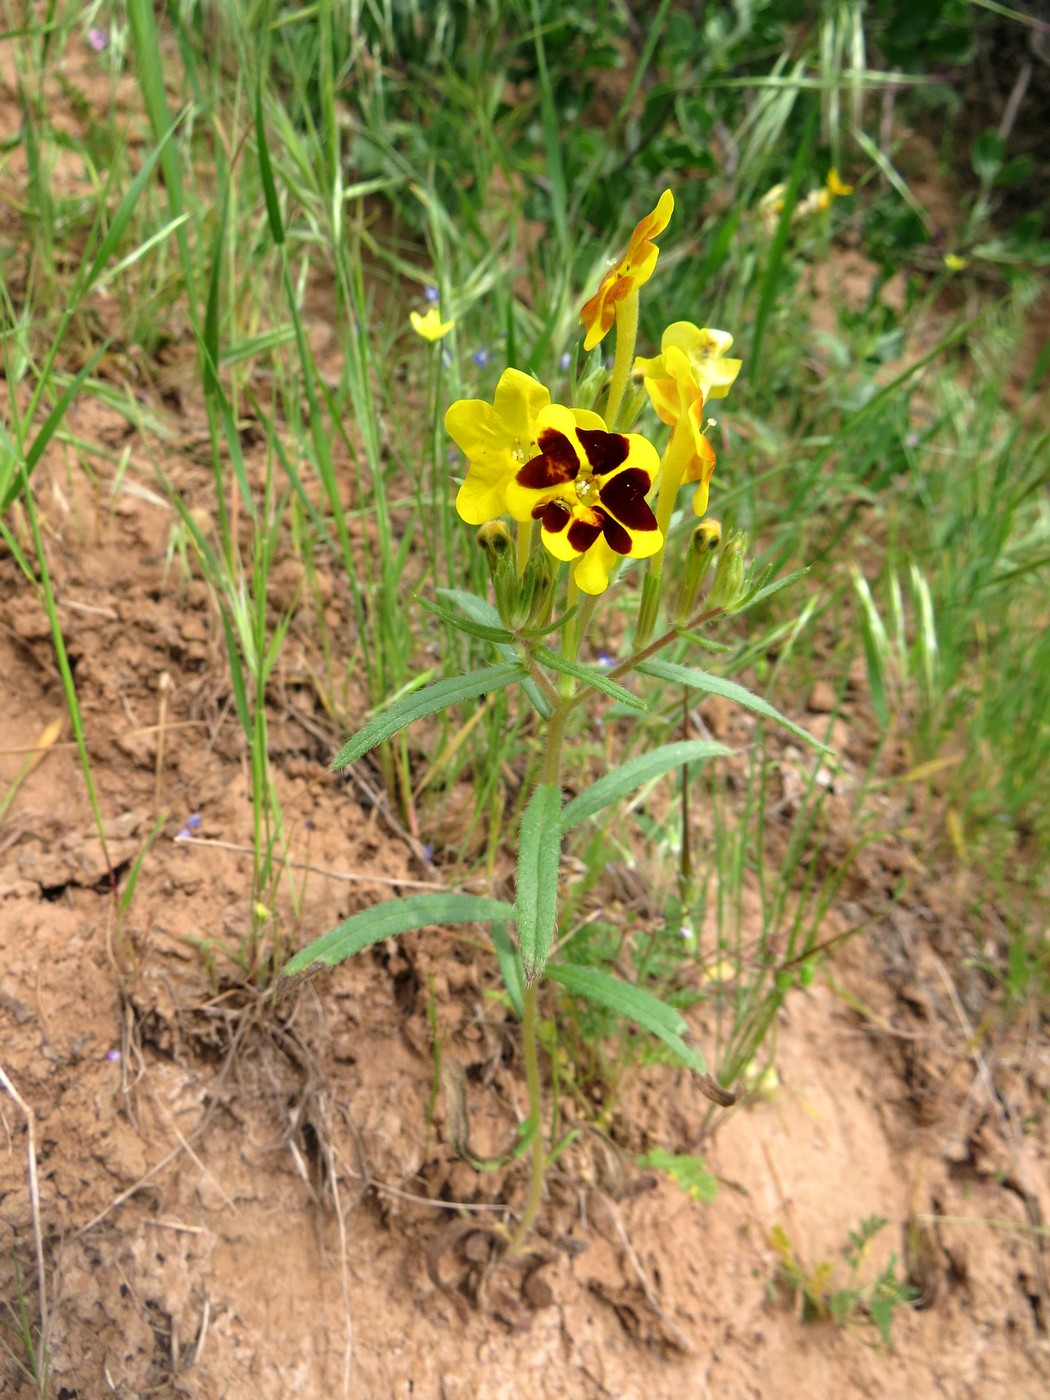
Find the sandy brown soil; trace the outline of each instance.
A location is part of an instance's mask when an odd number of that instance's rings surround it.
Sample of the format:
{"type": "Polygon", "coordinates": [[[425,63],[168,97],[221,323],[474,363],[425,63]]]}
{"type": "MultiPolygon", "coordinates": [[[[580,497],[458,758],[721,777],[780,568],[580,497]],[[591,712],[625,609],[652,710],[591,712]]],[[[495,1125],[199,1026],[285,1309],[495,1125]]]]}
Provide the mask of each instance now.
{"type": "MultiPolygon", "coordinates": [[[[903,842],[883,842],[858,868],[823,931],[826,938],[871,916],[903,870],[911,870],[910,894],[835,957],[832,973],[864,1015],[820,982],[790,998],[776,1033],[778,1088],[709,1122],[709,1105],[685,1072],[654,1065],[633,1083],[612,1121],[612,1147],[586,1130],[554,1171],[534,1256],[514,1269],[491,1259],[489,1237],[473,1227],[521,1198],[523,1170],[478,1174],[451,1150],[441,1106],[428,1130],[435,1053],[427,1006],[432,994],[443,1055],[466,1066],[475,1152],[499,1151],[522,1111],[523,1087],[514,1023],[485,992],[499,981],[483,942],[434,932],[380,947],[275,1005],[240,979],[225,955],[247,935],[250,817],[243,745],[226,680],[220,633],[202,584],[164,571],[169,508],[125,490],[111,513],[56,456],[37,486],[118,886],[163,808],[172,813],[144,860],[134,903],[121,922],[68,732],[28,777],[0,828],[0,1064],[35,1113],[55,1395],[284,1397],[344,1393],[356,1396],[527,1396],[1036,1395],[1046,1386],[1045,1275],[1033,1224],[1047,1217],[1045,1104],[1050,1060],[1036,1030],[998,1017],[987,980],[957,957],[974,943],[963,890],[925,873],[903,842]],[[873,1213],[889,1218],[862,1273],[866,1279],[895,1250],[923,1305],[894,1318],[895,1353],[876,1347],[862,1314],[848,1328],[804,1321],[777,1283],[773,1231],[780,1226],[809,1270],[829,1260],[842,1281],[847,1232],[873,1213]],[[654,1147],[704,1153],[723,1184],[715,1204],[701,1204],[632,1159],[654,1147]],[[191,811],[203,818],[195,841],[174,839],[191,811]]],[[[300,943],[367,903],[440,878],[362,785],[324,773],[340,738],[307,678],[317,659],[306,617],[294,624],[274,689],[272,755],[285,804],[302,908],[278,911],[300,943]]],[[[63,704],[43,613],[9,557],[0,559],[0,792],[63,704]]],[[[0,1294],[16,1307],[15,1259],[31,1311],[36,1299],[23,1118],[5,1099],[0,1154],[0,1294]]],[[[164,465],[191,499],[207,500],[207,475],[175,446],[164,465]]],[[[96,441],[124,441],[125,424],[81,404],[73,426],[96,441]]],[[[29,1395],[13,1331],[4,1323],[0,1390],[29,1395]]],[[[837,734],[846,752],[865,727],[861,703],[837,734]]],[[[349,624],[327,579],[335,634],[349,624]]]]}

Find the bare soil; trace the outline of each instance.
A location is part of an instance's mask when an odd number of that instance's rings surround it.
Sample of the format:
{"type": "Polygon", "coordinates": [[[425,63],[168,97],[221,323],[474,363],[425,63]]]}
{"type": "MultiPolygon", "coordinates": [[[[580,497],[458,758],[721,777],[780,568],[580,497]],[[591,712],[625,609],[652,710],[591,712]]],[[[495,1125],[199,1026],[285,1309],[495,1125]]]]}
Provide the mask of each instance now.
{"type": "MultiPolygon", "coordinates": [[[[145,483],[156,461],[194,507],[214,509],[190,399],[172,405],[144,386],[143,401],[169,424],[169,440],[133,438],[123,417],[83,400],[69,414],[75,436],[133,456],[114,506],[105,472],[91,490],[71,449],[55,450],[39,471],[38,501],[107,832],[102,851],[69,727],[24,781],[0,826],[0,1066],[33,1112],[55,1397],[433,1397],[438,1400],[556,1397],[1032,1397],[1050,1382],[1045,1242],[1050,1058],[1037,1016],[1006,1015],[978,956],[1002,951],[986,891],[924,848],[931,814],[887,810],[887,827],[912,827],[866,851],[824,924],[824,939],[864,925],[833,957],[832,976],[790,996],[775,1031],[775,1074],[736,1108],[714,1114],[695,1081],[667,1064],[638,1070],[601,1135],[575,1110],[580,1135],[554,1168],[532,1254],[511,1265],[487,1230],[521,1203],[524,1166],[478,1173],[454,1152],[442,1096],[434,1103],[435,1046],[465,1069],[474,1151],[495,1154],[511,1140],[526,1100],[515,1022],[495,996],[499,974],[482,938],[434,931],[386,943],[276,1002],[241,974],[230,954],[249,937],[250,781],[217,619],[203,584],[166,560],[174,513],[145,483]],[[889,1351],[859,1309],[844,1326],[809,1319],[784,1285],[774,1241],[781,1229],[808,1274],[827,1264],[843,1284],[848,1233],[873,1214],[888,1218],[860,1272],[869,1281],[894,1251],[920,1302],[895,1314],[889,1351]],[[716,1202],[700,1203],[635,1160],[652,1148],[703,1154],[721,1182],[716,1202]],[[115,900],[161,814],[126,917],[115,900]],[[201,826],[179,838],[192,812],[201,826]]],[[[326,766],[346,735],[324,706],[314,608],[349,655],[353,642],[345,583],[322,568],[311,592],[290,552],[276,569],[273,605],[297,610],[271,690],[271,752],[287,817],[291,886],[273,916],[301,944],[367,904],[442,882],[440,867],[396,821],[375,769],[334,777],[326,766]]],[[[64,704],[44,611],[11,556],[0,551],[0,796],[64,704]]],[[[0,1396],[33,1395],[14,1321],[22,1307],[39,1323],[25,1117],[6,1095],[0,1113],[0,1396]]],[[[826,858],[841,860],[850,827],[849,774],[866,753],[870,723],[859,687],[835,731],[844,762],[826,858]]],[[[770,838],[789,820],[793,757],[783,746],[784,796],[770,838]]],[[[716,733],[742,723],[712,704],[703,719],[716,733]]],[[[824,699],[814,693],[805,722],[825,726],[824,699]]],[[[698,1012],[693,1027],[702,1047],[712,1034],[698,1012]]]]}

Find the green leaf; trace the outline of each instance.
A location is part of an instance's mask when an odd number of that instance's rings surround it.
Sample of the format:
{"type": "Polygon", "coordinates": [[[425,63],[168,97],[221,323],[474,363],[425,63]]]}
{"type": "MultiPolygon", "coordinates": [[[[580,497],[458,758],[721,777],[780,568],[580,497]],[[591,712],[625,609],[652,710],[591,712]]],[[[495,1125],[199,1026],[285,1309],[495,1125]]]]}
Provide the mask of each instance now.
{"type": "Polygon", "coordinates": [[[514,908],[505,902],[477,896],[449,892],[419,895],[390,900],[351,917],[297,953],[285,966],[281,975],[282,980],[298,976],[317,966],[334,966],[367,947],[386,938],[422,927],[473,922],[505,922],[513,919],[514,908]]]}
{"type": "Polygon", "coordinates": [[[451,609],[443,607],[415,594],[416,599],[426,610],[457,629],[482,640],[504,645],[513,644],[513,636],[506,628],[484,624],[465,617],[451,609]]]}
{"type": "Polygon", "coordinates": [[[532,654],[534,660],[555,670],[571,676],[584,682],[637,711],[646,711],[647,707],[637,696],[607,676],[600,669],[569,660],[550,648],[537,648],[532,654]]]}
{"type": "Polygon", "coordinates": [[[689,1029],[677,1011],[643,989],[615,977],[599,968],[564,964],[549,964],[545,974],[574,994],[608,1008],[641,1026],[666,1044],[682,1062],[699,1074],[706,1074],[706,1064],[701,1053],[684,1041],[689,1029]]]}
{"type": "Polygon", "coordinates": [[[333,771],[341,769],[419,718],[502,688],[525,677],[525,673],[518,663],[492,667],[435,683],[404,697],[376,716],[346,744],[332,764],[333,771]]]}
{"type": "Polygon", "coordinates": [[[708,1170],[704,1158],[681,1154],[672,1154],[661,1148],[657,1148],[639,1158],[639,1165],[663,1171],[694,1200],[710,1203],[716,1199],[718,1194],[718,1181],[716,1176],[708,1170]]]}
{"type": "MultiPolygon", "coordinates": [[[[480,624],[495,627],[501,625],[501,620],[496,609],[485,600],[465,590],[437,589],[438,597],[454,602],[469,617],[480,624]]],[[[536,711],[544,720],[549,719],[553,707],[530,676],[522,681],[522,688],[536,711]]],[[[508,662],[515,658],[514,648],[496,643],[508,662]]]]}
{"type": "Polygon", "coordinates": [[[523,815],[520,830],[517,874],[516,917],[519,946],[526,981],[531,983],[541,974],[550,951],[557,914],[559,865],[561,846],[561,792],[557,784],[541,783],[534,793],[523,815]]]}
{"type": "Polygon", "coordinates": [[[524,976],[520,956],[509,935],[505,923],[494,923],[491,932],[501,974],[512,1004],[520,1020],[524,1013],[523,991],[524,987],[524,976]]]}
{"type": "Polygon", "coordinates": [[[260,84],[256,92],[255,115],[255,129],[260,173],[271,236],[276,246],[281,246],[284,242],[285,237],[282,217],[269,154],[262,108],[262,89],[260,84]]]}
{"type": "Polygon", "coordinates": [[[763,601],[807,575],[810,571],[809,566],[793,572],[768,584],[763,583],[738,607],[734,609],[734,613],[741,613],[763,601]]]}
{"type": "Polygon", "coordinates": [[[650,780],[670,770],[699,760],[730,755],[732,751],[720,743],[703,740],[689,740],[668,744],[632,759],[602,777],[566,805],[560,816],[563,834],[600,810],[650,780]]]}
{"type": "Polygon", "coordinates": [[[772,719],[809,745],[824,753],[833,754],[833,750],[813,737],[805,729],[786,718],[764,699],[737,683],[699,670],[660,660],[652,660],[639,665],[639,670],[658,679],[728,699],[766,718],[772,719]]]}

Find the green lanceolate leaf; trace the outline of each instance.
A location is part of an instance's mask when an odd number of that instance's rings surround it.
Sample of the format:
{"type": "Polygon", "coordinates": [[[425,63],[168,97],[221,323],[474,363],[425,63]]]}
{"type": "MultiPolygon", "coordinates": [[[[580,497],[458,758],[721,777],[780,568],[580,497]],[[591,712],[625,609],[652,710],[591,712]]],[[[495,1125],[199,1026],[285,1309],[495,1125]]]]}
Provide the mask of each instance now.
{"type": "Polygon", "coordinates": [[[715,741],[692,740],[671,743],[634,758],[599,779],[565,806],[561,815],[561,825],[563,834],[600,810],[650,780],[670,770],[700,760],[731,755],[731,749],[715,741]]]}
{"type": "Polygon", "coordinates": [[[600,670],[566,658],[559,653],[548,648],[537,648],[532,654],[534,660],[555,670],[569,675],[584,682],[637,711],[646,711],[647,707],[637,696],[610,678],[600,670]]]}
{"type": "Polygon", "coordinates": [[[465,617],[461,614],[419,596],[415,595],[418,602],[427,610],[452,626],[476,638],[498,644],[508,645],[513,643],[513,635],[503,626],[491,626],[465,617]]]}
{"type": "Polygon", "coordinates": [[[543,783],[537,787],[522,818],[520,833],[517,875],[516,916],[519,946],[525,978],[528,983],[534,982],[543,971],[551,946],[557,914],[559,865],[561,845],[561,793],[557,784],[543,783]]]}
{"type": "MultiPolygon", "coordinates": [[[[485,600],[465,590],[438,589],[437,594],[441,599],[452,602],[474,621],[484,626],[501,627],[501,620],[496,609],[485,600]]],[[[545,720],[550,718],[553,707],[530,676],[522,682],[522,688],[539,715],[545,720]]],[[[514,647],[496,643],[502,655],[509,661],[515,657],[514,647]]]]}
{"type": "Polygon", "coordinates": [[[613,1010],[651,1033],[669,1047],[682,1062],[699,1074],[706,1074],[706,1064],[700,1052],[684,1041],[689,1029],[677,1011],[643,989],[615,977],[599,968],[566,964],[548,964],[545,974],[576,995],[613,1010]]]}
{"type": "Polygon", "coordinates": [[[502,901],[459,893],[434,893],[396,899],[380,904],[351,917],[297,953],[285,966],[281,975],[282,980],[299,976],[318,966],[334,966],[372,944],[417,928],[471,922],[506,922],[513,919],[514,907],[502,901]]]}
{"type": "Polygon", "coordinates": [[[505,924],[497,922],[492,925],[491,933],[502,977],[513,1007],[520,1020],[523,1015],[523,1001],[524,979],[521,958],[509,935],[505,924]]]}
{"type": "Polygon", "coordinates": [[[493,667],[435,683],[404,697],[376,716],[346,744],[332,764],[334,771],[343,768],[417,719],[502,688],[526,676],[520,664],[512,663],[493,667]]]}
{"type": "Polygon", "coordinates": [[[786,718],[764,699],[737,683],[699,670],[660,660],[650,660],[637,667],[641,672],[671,683],[683,685],[692,689],[726,698],[757,714],[775,721],[804,742],[825,753],[832,754],[833,750],[813,737],[805,729],[786,718]]]}

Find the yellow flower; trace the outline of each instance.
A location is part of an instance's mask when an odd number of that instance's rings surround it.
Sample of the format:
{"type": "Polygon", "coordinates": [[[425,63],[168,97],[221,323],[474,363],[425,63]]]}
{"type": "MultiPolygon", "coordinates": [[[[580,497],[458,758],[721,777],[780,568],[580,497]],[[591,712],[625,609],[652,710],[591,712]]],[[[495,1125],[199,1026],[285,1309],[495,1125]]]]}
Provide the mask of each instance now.
{"type": "Polygon", "coordinates": [[[410,312],[410,322],[417,334],[427,341],[434,342],[442,338],[452,330],[455,324],[454,318],[444,323],[441,319],[440,312],[436,306],[431,306],[423,316],[415,310],[410,312]]]}
{"type": "Polygon", "coordinates": [[[660,250],[651,240],[666,228],[674,208],[674,197],[669,189],[661,195],[655,208],[635,228],[624,256],[604,277],[595,295],[582,308],[580,318],[587,331],[583,349],[589,351],[599,344],[614,324],[617,304],[636,292],[652,276],[660,250]]]}
{"type": "Polygon", "coordinates": [[[636,357],[632,373],[645,377],[646,388],[661,420],[670,423],[676,421],[679,400],[677,387],[664,390],[663,385],[675,377],[667,368],[667,355],[670,350],[677,349],[684,353],[704,400],[725,397],[740,371],[743,361],[724,355],[733,346],[733,337],[725,331],[698,327],[686,321],[679,321],[667,327],[661,339],[661,355],[653,358],[636,357]]]}
{"type": "Polygon", "coordinates": [[[599,415],[552,404],[538,412],[537,455],[525,462],[506,486],[506,508],[517,521],[539,520],[543,544],[555,558],[572,563],[575,583],[585,594],[599,594],[607,588],[610,571],[619,557],[647,558],[659,551],[664,539],[646,499],[660,462],[655,448],[641,435],[608,432],[599,415]]]}
{"type": "MultiPolygon", "coordinates": [[[[658,516],[662,529],[666,528],[678,489],[685,482],[695,482],[694,511],[699,517],[706,513],[711,478],[715,467],[715,453],[703,430],[704,396],[690,360],[679,344],[667,343],[661,356],[645,364],[657,366],[660,377],[645,377],[645,386],[659,417],[673,428],[664,457],[658,516]]],[[[725,337],[725,332],[710,333],[725,337]]]]}
{"type": "Polygon", "coordinates": [[[468,459],[468,472],[457,496],[456,510],[469,525],[480,525],[501,515],[506,509],[506,486],[520,467],[539,451],[536,440],[538,414],[551,403],[549,391],[534,378],[510,367],[501,376],[496,388],[492,406],[481,400],[460,400],[452,404],[445,414],[445,426],[449,435],[468,459]]]}
{"type": "Polygon", "coordinates": [[[853,193],[853,186],[844,183],[840,178],[836,168],[832,167],[829,171],[826,182],[826,189],[833,198],[848,196],[853,193]]]}
{"type": "Polygon", "coordinates": [[[944,255],[943,264],[948,271],[955,272],[963,270],[968,266],[967,259],[957,254],[952,253],[944,255]]]}

